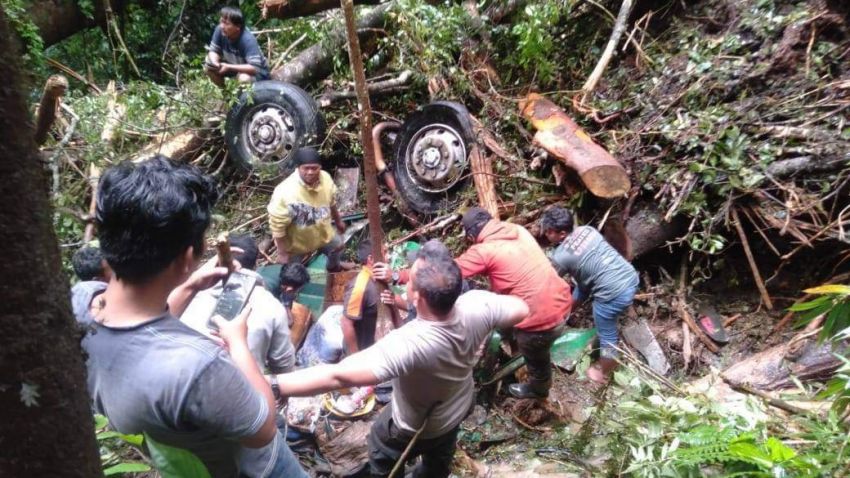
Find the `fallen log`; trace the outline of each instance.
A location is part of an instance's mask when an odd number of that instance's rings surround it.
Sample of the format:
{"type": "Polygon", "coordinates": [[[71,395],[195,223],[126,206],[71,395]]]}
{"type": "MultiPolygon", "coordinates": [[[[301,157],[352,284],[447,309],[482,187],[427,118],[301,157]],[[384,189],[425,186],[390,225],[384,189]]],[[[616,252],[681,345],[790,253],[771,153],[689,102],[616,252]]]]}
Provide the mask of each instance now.
{"type": "MultiPolygon", "coordinates": [[[[339,8],[341,3],[337,0],[261,0],[259,3],[263,18],[277,18],[286,19],[313,15],[324,11],[339,8]]],[[[354,0],[354,5],[375,5],[381,3],[382,0],[354,0]]]]}
{"type": "Polygon", "coordinates": [[[220,116],[206,119],[204,126],[200,128],[187,130],[174,135],[170,133],[162,133],[135,155],[135,161],[144,160],[156,154],[160,154],[179,162],[190,162],[200,155],[214,137],[219,134],[218,126],[221,121],[220,116]]]}
{"type": "Polygon", "coordinates": [[[492,217],[499,218],[499,214],[498,201],[495,189],[494,180],[494,175],[491,159],[485,155],[477,145],[472,145],[469,156],[473,180],[477,194],[479,205],[490,213],[492,217]]]}
{"type": "MultiPolygon", "coordinates": [[[[336,56],[342,54],[345,50],[346,34],[345,25],[340,25],[333,29],[326,40],[315,44],[304,50],[291,60],[271,73],[272,78],[276,80],[294,84],[302,87],[325,78],[333,72],[333,61],[336,56]]],[[[366,43],[369,36],[375,34],[374,29],[383,28],[387,12],[394,2],[389,2],[375,7],[368,12],[359,16],[357,23],[357,35],[361,43],[366,43]]]]}
{"type": "Polygon", "coordinates": [[[653,204],[636,205],[636,211],[627,220],[625,225],[628,236],[631,240],[631,249],[632,257],[638,257],[665,244],[676,237],[685,228],[680,218],[673,218],[669,223],[663,219],[663,213],[653,204]]]}
{"type": "Polygon", "coordinates": [[[722,373],[723,380],[733,386],[746,384],[758,390],[774,390],[796,387],[793,377],[802,381],[828,379],[842,363],[834,354],[847,349],[846,344],[840,344],[835,351],[832,343],[818,344],[814,338],[806,338],[803,342],[792,340],[751,356],[726,369],[722,373]]]}
{"type": "Polygon", "coordinates": [[[808,173],[827,172],[841,169],[850,163],[850,154],[833,157],[820,157],[806,156],[787,159],[776,161],[770,164],[767,168],[767,173],[776,178],[782,178],[791,176],[801,173],[808,173]]]}
{"type": "Polygon", "coordinates": [[[623,166],[603,148],[594,142],[564,111],[551,101],[533,92],[520,102],[520,110],[522,115],[529,120],[537,131],[534,136],[533,143],[542,148],[577,172],[582,181],[591,193],[601,198],[614,198],[624,196],[631,188],[629,177],[623,166]]]}
{"type": "Polygon", "coordinates": [[[36,129],[34,137],[37,145],[42,145],[47,140],[49,132],[55,121],[61,100],[68,88],[68,79],[61,75],[52,75],[47,79],[37,112],[36,129]]]}

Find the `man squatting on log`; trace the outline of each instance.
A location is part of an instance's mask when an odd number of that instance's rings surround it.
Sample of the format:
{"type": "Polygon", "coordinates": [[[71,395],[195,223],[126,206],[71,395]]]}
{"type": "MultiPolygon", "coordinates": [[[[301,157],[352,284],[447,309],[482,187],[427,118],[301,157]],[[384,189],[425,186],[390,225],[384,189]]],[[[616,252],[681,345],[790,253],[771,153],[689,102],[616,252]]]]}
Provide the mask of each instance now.
{"type": "Polygon", "coordinates": [[[241,83],[247,83],[266,80],[270,78],[268,65],[255,37],[244,25],[244,18],[241,10],[235,7],[226,6],[221,9],[219,24],[215,29],[208,47],[208,52],[203,68],[213,83],[220,87],[224,87],[224,79],[234,77],[241,83]]]}

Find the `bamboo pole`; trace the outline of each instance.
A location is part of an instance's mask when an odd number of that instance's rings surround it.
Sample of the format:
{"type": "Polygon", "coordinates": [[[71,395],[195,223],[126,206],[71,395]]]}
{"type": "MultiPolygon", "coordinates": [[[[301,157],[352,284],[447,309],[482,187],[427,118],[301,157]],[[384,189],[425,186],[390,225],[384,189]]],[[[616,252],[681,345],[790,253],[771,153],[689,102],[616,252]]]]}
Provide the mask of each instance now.
{"type": "MultiPolygon", "coordinates": [[[[384,236],[380,221],[380,202],[377,177],[377,169],[374,144],[372,140],[372,113],[355,18],[353,0],[340,0],[345,20],[348,42],[348,52],[353,75],[360,116],[360,134],[364,155],[364,173],[366,189],[367,214],[372,251],[372,257],[375,262],[385,262],[383,250],[384,236]]],[[[394,306],[385,306],[380,309],[379,318],[379,330],[386,332],[389,328],[386,323],[388,311],[394,327],[401,326],[398,312],[394,306]]],[[[379,292],[383,292],[386,286],[377,280],[379,292]]]]}

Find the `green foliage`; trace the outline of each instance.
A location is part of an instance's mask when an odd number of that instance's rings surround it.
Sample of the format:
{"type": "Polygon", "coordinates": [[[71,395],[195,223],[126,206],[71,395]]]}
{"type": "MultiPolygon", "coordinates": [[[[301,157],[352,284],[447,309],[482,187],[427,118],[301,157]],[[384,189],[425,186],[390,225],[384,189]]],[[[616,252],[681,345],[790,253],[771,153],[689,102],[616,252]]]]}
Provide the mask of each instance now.
{"type": "Polygon", "coordinates": [[[204,464],[192,453],[184,449],[169,446],[155,441],[146,434],[146,438],[153,462],[163,478],[181,478],[185,477],[202,478],[210,478],[210,475],[204,464]]]}
{"type": "Polygon", "coordinates": [[[43,42],[37,26],[33,22],[26,11],[24,0],[0,0],[0,6],[4,11],[11,25],[22,40],[25,48],[24,58],[23,56],[25,66],[29,69],[41,66],[44,60],[43,51],[43,42]]]}
{"type": "Polygon", "coordinates": [[[510,56],[510,60],[542,84],[547,84],[554,79],[558,66],[557,59],[559,49],[555,47],[554,26],[569,13],[569,3],[562,0],[550,0],[528,4],[523,11],[523,16],[511,26],[511,32],[517,47],[514,55],[510,56]]]}
{"type": "MultiPolygon", "coordinates": [[[[817,295],[814,299],[793,305],[789,310],[800,313],[800,326],[809,322],[820,316],[826,316],[819,337],[820,341],[831,339],[838,345],[850,339],[850,285],[829,284],[805,290],[806,294],[817,295]]],[[[850,356],[845,348],[844,355],[835,354],[841,361],[841,365],[818,396],[824,399],[833,399],[833,410],[845,418],[850,408],[850,356]]]]}
{"type": "Polygon", "coordinates": [[[108,430],[108,420],[105,416],[97,414],[94,417],[96,436],[100,449],[102,466],[105,476],[121,476],[128,474],[151,471],[151,467],[146,463],[128,458],[133,455],[139,455],[138,449],[142,448],[143,440],[142,435],[128,435],[108,430]]]}
{"type": "Polygon", "coordinates": [[[814,299],[796,304],[790,307],[789,311],[800,312],[800,323],[805,324],[822,315],[827,315],[819,337],[820,341],[834,337],[840,338],[850,336],[850,312],[850,285],[825,285],[805,290],[805,293],[819,296],[814,299]]]}
{"type": "Polygon", "coordinates": [[[591,453],[611,456],[607,468],[629,476],[652,477],[747,476],[830,476],[830,470],[839,470],[848,465],[848,460],[834,444],[845,439],[847,432],[834,413],[825,422],[805,417],[775,417],[760,403],[750,397],[735,403],[719,402],[701,394],[681,395],[673,392],[650,379],[635,375],[627,368],[615,374],[619,396],[608,397],[608,402],[617,404],[598,414],[598,427],[605,432],[593,440],[591,453]]]}
{"type": "Polygon", "coordinates": [[[398,30],[392,42],[397,48],[397,62],[401,65],[409,65],[427,77],[438,75],[453,75],[458,73],[455,65],[461,42],[466,36],[468,17],[460,4],[441,6],[432,5],[422,0],[399,0],[389,15],[394,17],[398,30]]]}

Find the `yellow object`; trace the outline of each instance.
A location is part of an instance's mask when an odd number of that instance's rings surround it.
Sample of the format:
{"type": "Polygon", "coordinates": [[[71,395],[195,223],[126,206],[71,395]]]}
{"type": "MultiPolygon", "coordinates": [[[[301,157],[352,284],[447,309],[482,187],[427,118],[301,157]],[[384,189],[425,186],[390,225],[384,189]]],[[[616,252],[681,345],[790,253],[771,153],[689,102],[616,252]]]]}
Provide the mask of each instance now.
{"type": "Polygon", "coordinates": [[[268,207],[270,229],[274,238],[284,238],[284,250],[291,255],[308,254],[329,243],[335,235],[330,208],[334,205],[337,189],[330,175],[321,170],[319,183],[314,187],[310,187],[305,184],[296,170],[275,188],[268,207]]]}
{"type": "MultiPolygon", "coordinates": [[[[376,402],[376,396],[374,392],[370,393],[364,400],[364,404],[361,408],[350,414],[343,413],[335,408],[334,401],[333,392],[328,392],[322,396],[322,405],[327,411],[336,416],[342,418],[357,418],[369,414],[374,409],[376,402]]],[[[341,390],[340,392],[348,393],[348,390],[341,390]]]]}
{"type": "Polygon", "coordinates": [[[367,286],[372,277],[372,271],[368,266],[364,266],[358,274],[347,305],[345,313],[348,318],[362,318],[362,304],[366,289],[367,286]]]}

